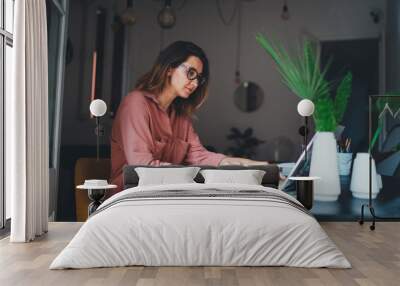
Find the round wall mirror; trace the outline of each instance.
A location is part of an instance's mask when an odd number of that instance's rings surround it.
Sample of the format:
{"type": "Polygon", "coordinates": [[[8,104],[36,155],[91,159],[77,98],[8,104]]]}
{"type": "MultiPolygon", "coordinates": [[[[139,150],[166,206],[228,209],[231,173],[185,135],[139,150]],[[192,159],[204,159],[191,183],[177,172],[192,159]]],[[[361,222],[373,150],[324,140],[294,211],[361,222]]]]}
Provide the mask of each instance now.
{"type": "Polygon", "coordinates": [[[245,81],[240,84],[237,88],[234,95],[234,101],[236,106],[242,111],[247,112],[251,112],[257,110],[262,104],[264,97],[263,91],[255,82],[245,81]]]}

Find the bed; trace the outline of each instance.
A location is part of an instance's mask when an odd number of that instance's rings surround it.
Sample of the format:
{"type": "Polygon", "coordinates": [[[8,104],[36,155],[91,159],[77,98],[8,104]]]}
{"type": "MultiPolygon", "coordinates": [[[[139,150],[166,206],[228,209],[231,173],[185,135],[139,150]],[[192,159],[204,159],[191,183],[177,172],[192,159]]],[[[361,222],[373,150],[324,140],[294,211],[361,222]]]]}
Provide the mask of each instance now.
{"type": "Polygon", "coordinates": [[[350,264],[343,254],[330,239],[313,216],[294,198],[277,189],[262,185],[229,184],[209,183],[163,184],[148,186],[132,186],[131,181],[125,179],[128,188],[105,201],[81,228],[72,240],[50,265],[50,269],[109,267],[136,265],[153,266],[277,266],[351,268],[350,264]]]}

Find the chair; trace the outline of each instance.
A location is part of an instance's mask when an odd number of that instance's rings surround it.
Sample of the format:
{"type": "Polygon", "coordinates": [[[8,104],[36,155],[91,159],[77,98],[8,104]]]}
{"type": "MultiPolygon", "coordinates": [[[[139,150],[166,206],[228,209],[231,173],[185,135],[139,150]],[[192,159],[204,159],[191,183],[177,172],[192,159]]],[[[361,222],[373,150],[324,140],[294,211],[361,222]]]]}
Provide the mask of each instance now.
{"type": "Polygon", "coordinates": [[[75,192],[76,217],[77,221],[85,221],[88,216],[88,206],[90,202],[87,192],[88,191],[76,189],[76,186],[83,184],[85,180],[90,179],[104,179],[109,180],[110,173],[111,169],[111,162],[109,158],[102,158],[98,160],[95,158],[80,158],[76,161],[74,174],[75,192]]]}

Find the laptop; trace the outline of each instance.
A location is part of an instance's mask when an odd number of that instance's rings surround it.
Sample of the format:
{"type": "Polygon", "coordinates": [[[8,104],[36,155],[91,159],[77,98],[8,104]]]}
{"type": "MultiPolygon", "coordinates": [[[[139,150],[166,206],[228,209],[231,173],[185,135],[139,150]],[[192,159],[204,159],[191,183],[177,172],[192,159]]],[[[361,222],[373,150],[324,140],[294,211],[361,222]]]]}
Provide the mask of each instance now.
{"type": "MultiPolygon", "coordinates": [[[[295,184],[293,180],[289,180],[290,177],[301,176],[308,176],[309,174],[309,166],[310,166],[312,146],[315,138],[315,134],[307,145],[307,155],[308,159],[306,165],[305,154],[305,150],[303,150],[303,151],[297,160],[294,165],[288,173],[283,183],[281,184],[280,189],[281,190],[285,192],[291,192],[295,191],[295,184]]],[[[283,168],[287,168],[288,164],[286,163],[282,163],[284,164],[277,164],[281,171],[282,171],[283,168]]]]}

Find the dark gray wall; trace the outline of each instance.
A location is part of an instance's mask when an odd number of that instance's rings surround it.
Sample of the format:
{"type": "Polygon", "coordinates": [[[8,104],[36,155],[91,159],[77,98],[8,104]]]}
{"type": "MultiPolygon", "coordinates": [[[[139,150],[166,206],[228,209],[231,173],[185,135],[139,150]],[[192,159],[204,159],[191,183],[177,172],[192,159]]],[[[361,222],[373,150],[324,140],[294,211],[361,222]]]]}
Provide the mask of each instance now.
{"type": "MultiPolygon", "coordinates": [[[[258,159],[277,160],[292,160],[296,158],[302,140],[296,132],[302,122],[295,109],[299,99],[282,84],[280,76],[271,60],[255,41],[255,33],[262,32],[272,35],[292,49],[297,47],[298,40],[307,36],[320,41],[378,37],[384,29],[383,23],[374,24],[369,14],[372,8],[386,9],[386,0],[346,0],[326,1],[314,0],[288,1],[291,17],[289,21],[283,21],[280,17],[283,2],[279,0],[264,1],[243,1],[242,24],[241,59],[242,79],[254,81],[261,86],[265,94],[264,105],[254,113],[243,113],[234,106],[233,96],[235,88],[234,80],[236,41],[236,25],[224,26],[218,16],[217,12],[216,1],[197,1],[189,0],[183,9],[176,12],[177,22],[175,27],[161,34],[155,19],[163,1],[134,1],[138,19],[136,25],[128,28],[128,45],[129,51],[126,60],[129,68],[126,72],[130,89],[133,87],[138,77],[149,69],[161,47],[179,39],[194,41],[206,51],[210,60],[212,77],[209,98],[198,113],[198,120],[195,124],[196,129],[205,145],[213,145],[220,151],[225,150],[229,143],[225,138],[232,125],[242,129],[250,126],[254,128],[256,136],[268,142],[259,149],[258,159]]],[[[79,75],[84,58],[79,58],[82,34],[85,30],[81,22],[81,1],[71,0],[71,12],[70,31],[76,46],[77,60],[67,68],[65,100],[69,102],[64,105],[63,144],[69,145],[94,144],[93,122],[78,119],[77,113],[80,98],[78,84],[81,79],[79,75]]],[[[111,4],[107,4],[112,13],[120,13],[127,1],[118,0],[111,4]]],[[[224,14],[228,16],[231,12],[233,1],[221,1],[224,14]]],[[[107,129],[112,126],[109,120],[107,129]]],[[[111,86],[104,86],[105,91],[111,86]]],[[[108,3],[113,1],[96,1],[108,3]]]]}
{"type": "Polygon", "coordinates": [[[386,36],[387,40],[386,53],[387,62],[386,69],[386,90],[389,92],[399,92],[400,90],[400,29],[400,1],[394,0],[387,0],[387,14],[386,18],[387,26],[387,32],[386,36]]]}

